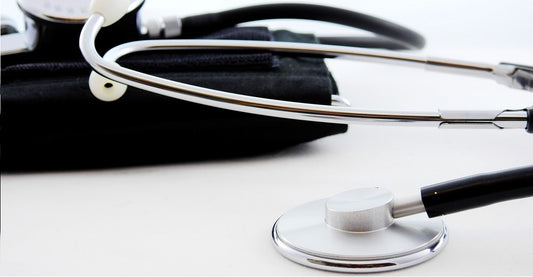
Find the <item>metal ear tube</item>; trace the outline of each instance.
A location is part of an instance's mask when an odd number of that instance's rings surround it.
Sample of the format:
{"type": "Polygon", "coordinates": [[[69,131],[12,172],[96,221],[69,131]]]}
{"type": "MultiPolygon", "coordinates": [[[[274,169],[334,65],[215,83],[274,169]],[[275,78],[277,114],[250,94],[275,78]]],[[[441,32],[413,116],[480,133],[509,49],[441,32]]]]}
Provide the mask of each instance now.
{"type": "MultiPolygon", "coordinates": [[[[96,13],[88,18],[80,37],[80,48],[86,60],[97,73],[107,78],[101,85],[119,83],[169,97],[216,107],[250,113],[291,119],[344,124],[356,123],[391,124],[405,123],[412,124],[440,126],[458,126],[471,125],[477,127],[482,126],[499,129],[510,128],[528,129],[528,108],[517,110],[475,111],[436,111],[422,112],[370,111],[356,108],[309,104],[275,100],[248,96],[196,86],[157,77],[123,67],[114,62],[119,58],[132,53],[147,51],[170,50],[266,50],[285,53],[322,55],[330,57],[345,58],[359,61],[383,63],[406,66],[410,66],[492,79],[509,86],[530,91],[530,68],[507,64],[491,65],[476,63],[426,58],[397,52],[341,46],[282,42],[226,40],[149,40],[126,43],[109,50],[102,59],[94,47],[94,42],[105,20],[101,14],[96,13]]],[[[95,95],[100,95],[101,90],[94,90],[95,95]]]]}

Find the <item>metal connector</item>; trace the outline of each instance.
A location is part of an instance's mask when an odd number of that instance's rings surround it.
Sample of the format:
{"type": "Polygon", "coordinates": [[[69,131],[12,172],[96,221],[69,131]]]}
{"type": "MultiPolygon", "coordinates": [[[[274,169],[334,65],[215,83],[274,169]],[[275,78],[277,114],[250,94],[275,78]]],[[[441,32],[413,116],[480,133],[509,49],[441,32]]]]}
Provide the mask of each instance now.
{"type": "MultiPolygon", "coordinates": [[[[35,21],[30,18],[26,18],[25,21],[26,26],[26,30],[22,33],[14,32],[2,35],[1,38],[2,39],[0,44],[1,48],[1,56],[8,55],[23,53],[32,51],[36,48],[38,40],[38,33],[35,21]]],[[[2,17],[2,23],[3,29],[5,22],[10,25],[9,19],[2,17]]]]}
{"type": "Polygon", "coordinates": [[[148,20],[141,26],[139,28],[142,34],[148,35],[148,37],[153,38],[175,38],[180,36],[182,32],[182,23],[180,18],[176,16],[166,16],[162,17],[152,18],[148,20]]]}
{"type": "Polygon", "coordinates": [[[529,66],[520,65],[507,63],[501,63],[496,67],[498,70],[494,72],[494,79],[500,83],[512,88],[524,90],[533,92],[533,67],[529,66]]]}
{"type": "Polygon", "coordinates": [[[479,129],[525,129],[527,126],[527,110],[514,110],[492,111],[443,111],[439,111],[442,118],[442,122],[438,128],[459,129],[466,128],[470,129],[474,128],[479,129]]]}
{"type": "Polygon", "coordinates": [[[511,83],[511,87],[529,91],[533,91],[533,68],[529,67],[518,67],[516,71],[511,75],[512,82],[511,83]]]}
{"type": "Polygon", "coordinates": [[[421,198],[420,192],[407,197],[396,199],[394,199],[393,206],[392,214],[393,218],[399,218],[407,216],[425,212],[425,208],[421,198]]]}

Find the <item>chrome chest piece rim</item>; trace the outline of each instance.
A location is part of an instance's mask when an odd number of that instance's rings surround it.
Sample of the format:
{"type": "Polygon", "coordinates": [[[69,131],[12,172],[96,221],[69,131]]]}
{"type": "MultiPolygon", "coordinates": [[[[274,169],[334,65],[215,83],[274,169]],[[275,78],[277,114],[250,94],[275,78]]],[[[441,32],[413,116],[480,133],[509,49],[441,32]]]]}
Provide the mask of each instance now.
{"type": "MultiPolygon", "coordinates": [[[[272,236],[275,247],[283,256],[299,264],[318,269],[338,272],[355,273],[364,273],[390,271],[409,267],[426,261],[432,258],[443,249],[447,241],[447,230],[442,220],[438,218],[430,219],[424,214],[415,215],[396,219],[390,218],[389,224],[379,214],[381,209],[393,200],[386,197],[389,192],[384,190],[378,192],[377,198],[375,189],[371,189],[367,202],[374,206],[367,207],[355,206],[346,202],[346,193],[340,194],[329,199],[324,199],[308,203],[291,210],[279,218],[272,229],[272,236]],[[349,222],[344,225],[339,225],[335,222],[349,222]],[[349,208],[354,211],[348,213],[349,208]]],[[[353,194],[361,193],[361,189],[347,192],[353,194]]],[[[362,193],[368,193],[368,188],[362,193]]]]}

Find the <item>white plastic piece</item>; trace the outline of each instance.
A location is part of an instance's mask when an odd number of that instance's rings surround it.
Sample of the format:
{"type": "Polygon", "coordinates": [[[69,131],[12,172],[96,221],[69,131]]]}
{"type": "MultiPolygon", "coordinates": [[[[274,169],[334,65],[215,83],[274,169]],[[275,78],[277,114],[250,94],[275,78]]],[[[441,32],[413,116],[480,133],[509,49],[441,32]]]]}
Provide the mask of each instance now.
{"type": "Polygon", "coordinates": [[[96,72],[92,71],[90,75],[89,82],[89,86],[92,93],[95,97],[102,101],[111,102],[117,100],[123,96],[127,89],[127,86],[121,83],[116,82],[102,76],[96,72]]]}
{"type": "Polygon", "coordinates": [[[117,21],[124,16],[127,12],[130,4],[130,0],[92,0],[90,6],[90,14],[98,13],[104,17],[104,22],[103,27],[109,26],[117,21]]]}

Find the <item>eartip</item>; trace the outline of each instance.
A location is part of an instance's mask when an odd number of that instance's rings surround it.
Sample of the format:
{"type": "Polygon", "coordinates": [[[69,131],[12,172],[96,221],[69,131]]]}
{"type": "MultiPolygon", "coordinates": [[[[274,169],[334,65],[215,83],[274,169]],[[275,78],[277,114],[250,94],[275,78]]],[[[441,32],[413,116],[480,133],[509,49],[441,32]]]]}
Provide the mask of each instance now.
{"type": "Polygon", "coordinates": [[[130,4],[130,0],[92,0],[90,4],[90,13],[98,13],[104,17],[104,22],[103,26],[105,27],[111,25],[123,17],[127,13],[130,4]]]}
{"type": "Polygon", "coordinates": [[[89,82],[89,86],[92,93],[95,97],[102,101],[111,102],[117,100],[123,96],[127,89],[126,85],[116,82],[110,80],[93,71],[90,75],[89,82]]]}

